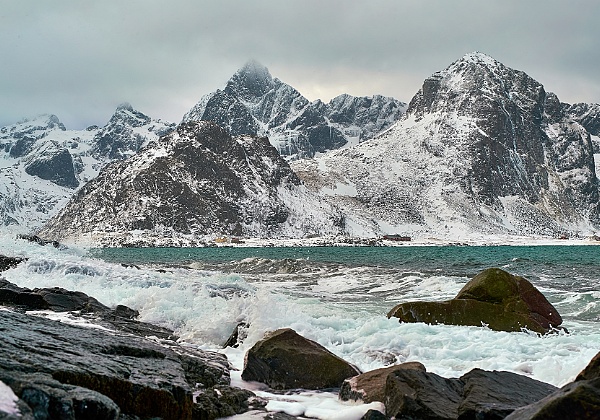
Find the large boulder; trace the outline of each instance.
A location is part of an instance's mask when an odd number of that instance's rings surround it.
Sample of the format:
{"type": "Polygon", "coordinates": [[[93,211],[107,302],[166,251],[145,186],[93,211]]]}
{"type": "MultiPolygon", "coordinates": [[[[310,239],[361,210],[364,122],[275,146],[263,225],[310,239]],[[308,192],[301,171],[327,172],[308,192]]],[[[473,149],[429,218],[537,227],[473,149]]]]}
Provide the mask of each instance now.
{"type": "Polygon", "coordinates": [[[478,274],[462,288],[454,299],[441,302],[412,302],[402,303],[393,308],[388,314],[388,318],[393,317],[399,318],[401,322],[423,322],[433,324],[465,325],[474,326],[485,326],[498,331],[521,331],[525,329],[544,334],[556,328],[562,323],[562,319],[558,312],[547,300],[529,281],[522,277],[513,275],[498,268],[489,268],[478,274]]]}
{"type": "Polygon", "coordinates": [[[577,377],[575,381],[564,386],[560,389],[544,398],[534,403],[516,410],[505,419],[510,420],[534,420],[557,419],[587,419],[591,420],[600,418],[600,353],[598,353],[589,364],[577,377]]]}
{"type": "Polygon", "coordinates": [[[193,392],[206,387],[229,384],[228,363],[224,356],[207,352],[190,352],[174,343],[169,347],[136,337],[112,331],[77,327],[39,317],[7,311],[0,311],[0,327],[3,337],[0,341],[0,381],[9,386],[19,399],[30,407],[36,418],[50,418],[97,419],[116,418],[119,413],[144,417],[156,417],[176,419],[191,418],[194,405],[193,392]],[[210,371],[199,380],[200,369],[197,364],[202,364],[206,371],[210,371]],[[202,388],[195,387],[198,382],[205,384],[202,388]]]}
{"type": "Polygon", "coordinates": [[[387,416],[398,418],[441,419],[501,419],[516,409],[541,399],[557,389],[551,385],[520,375],[508,372],[474,369],[461,377],[449,379],[417,369],[397,369],[388,375],[385,387],[384,401],[387,416]]]}
{"type": "Polygon", "coordinates": [[[408,362],[399,365],[395,365],[366,372],[345,380],[342,385],[339,392],[339,398],[344,401],[353,400],[359,400],[368,403],[376,401],[384,402],[385,396],[385,387],[388,376],[397,370],[410,369],[426,372],[425,366],[419,362],[408,362]]]}
{"type": "MultiPolygon", "coordinates": [[[[0,313],[0,329],[2,336],[0,343],[0,391],[9,387],[14,396],[13,400],[24,415],[24,419],[59,419],[88,420],[151,418],[174,419],[211,419],[234,415],[249,410],[253,393],[230,386],[229,364],[225,355],[179,345],[171,340],[148,340],[111,329],[85,328],[3,309],[0,313]]],[[[4,418],[1,409],[0,418],[4,418]]]]}
{"type": "Polygon", "coordinates": [[[249,381],[256,381],[264,383],[274,389],[318,389],[339,388],[345,379],[361,374],[359,370],[320,345],[299,335],[292,329],[287,328],[277,330],[269,334],[262,340],[256,343],[246,354],[242,379],[249,381]]]}

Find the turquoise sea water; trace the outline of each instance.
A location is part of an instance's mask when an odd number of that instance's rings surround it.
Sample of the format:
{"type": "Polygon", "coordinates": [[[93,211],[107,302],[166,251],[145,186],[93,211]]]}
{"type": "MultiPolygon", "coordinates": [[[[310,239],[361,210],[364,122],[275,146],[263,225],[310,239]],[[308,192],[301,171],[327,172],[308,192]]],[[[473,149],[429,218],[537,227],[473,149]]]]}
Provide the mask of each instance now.
{"type": "Polygon", "coordinates": [[[551,284],[576,292],[591,290],[600,290],[600,247],[594,246],[404,246],[400,247],[299,247],[289,248],[273,247],[255,248],[233,247],[205,248],[108,248],[91,250],[89,254],[107,261],[129,264],[185,265],[194,263],[213,268],[232,268],[234,262],[251,258],[274,261],[301,261],[304,266],[342,265],[349,268],[364,267],[378,268],[403,272],[418,272],[425,275],[473,276],[485,268],[500,267],[544,285],[551,284]]]}
{"type": "Polygon", "coordinates": [[[235,273],[251,284],[273,282],[271,289],[294,298],[315,299],[322,303],[346,304],[375,313],[386,313],[392,303],[410,299],[425,300],[439,300],[454,297],[455,289],[486,268],[499,267],[526,278],[546,294],[547,298],[561,310],[565,319],[600,322],[600,247],[594,246],[402,246],[398,247],[271,247],[256,248],[236,247],[201,248],[127,248],[90,250],[90,255],[104,260],[118,263],[173,267],[190,267],[195,269],[226,273],[235,273]],[[447,282],[427,292],[427,284],[441,282],[447,282]]]}

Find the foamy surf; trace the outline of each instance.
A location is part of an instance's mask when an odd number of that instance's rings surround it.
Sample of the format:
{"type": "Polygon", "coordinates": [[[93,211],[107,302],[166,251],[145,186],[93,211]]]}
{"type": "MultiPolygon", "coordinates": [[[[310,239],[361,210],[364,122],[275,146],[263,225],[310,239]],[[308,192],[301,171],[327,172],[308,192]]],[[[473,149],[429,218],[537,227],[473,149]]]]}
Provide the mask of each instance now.
{"type": "MultiPolygon", "coordinates": [[[[25,263],[3,273],[6,279],[22,287],[60,287],[85,292],[108,306],[124,304],[140,311],[141,320],[174,329],[183,343],[225,353],[238,371],[232,373],[234,385],[249,388],[255,387],[239,379],[245,352],[268,331],[288,326],[365,371],[404,362],[419,361],[430,371],[445,377],[458,377],[474,368],[510,371],[559,386],[572,380],[600,349],[600,317],[598,279],[593,255],[583,262],[571,261],[554,249],[546,267],[543,255],[523,257],[504,256],[496,260],[510,265],[509,269],[530,277],[560,312],[570,333],[560,332],[541,337],[535,334],[498,332],[486,328],[401,323],[384,315],[398,302],[412,300],[442,300],[452,298],[468,280],[470,273],[493,260],[488,254],[483,262],[472,261],[468,253],[476,250],[446,248],[435,259],[425,250],[416,250],[414,255],[406,255],[396,264],[384,249],[373,255],[373,264],[366,264],[358,249],[342,252],[357,253],[354,264],[351,253],[327,262],[325,250],[317,257],[257,256],[253,249],[240,259],[240,254],[202,261],[201,251],[169,250],[173,255],[197,252],[196,256],[171,257],[170,264],[131,261],[139,266],[109,262],[77,249],[60,250],[7,238],[0,246],[0,254],[29,258],[25,263]],[[222,350],[221,346],[239,321],[249,323],[248,336],[239,348],[222,350]]],[[[333,393],[302,392],[283,397],[262,388],[261,393],[271,401],[266,408],[314,418],[359,418],[369,408],[363,404],[340,403],[333,393]]],[[[479,252],[501,253],[506,250],[490,249],[479,252]]]]}

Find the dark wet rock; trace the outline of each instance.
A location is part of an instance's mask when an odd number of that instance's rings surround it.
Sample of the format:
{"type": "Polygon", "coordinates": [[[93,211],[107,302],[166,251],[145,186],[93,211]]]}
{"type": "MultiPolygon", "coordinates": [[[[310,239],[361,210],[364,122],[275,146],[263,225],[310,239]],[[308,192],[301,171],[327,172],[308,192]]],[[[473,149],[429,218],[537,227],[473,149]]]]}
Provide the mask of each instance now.
{"type": "Polygon", "coordinates": [[[293,420],[298,419],[298,417],[290,415],[286,413],[282,412],[277,412],[275,413],[271,413],[267,414],[264,418],[264,420],[293,420]]]}
{"type": "Polygon", "coordinates": [[[562,319],[558,312],[536,288],[528,281],[522,277],[516,276],[497,268],[491,268],[481,272],[465,285],[453,300],[439,302],[409,302],[399,304],[388,313],[388,317],[397,317],[402,322],[423,322],[435,324],[486,326],[494,330],[503,331],[520,331],[526,329],[539,333],[545,334],[556,328],[562,323],[562,319]]]}
{"type": "Polygon", "coordinates": [[[195,398],[195,403],[193,413],[193,419],[211,419],[225,417],[246,412],[252,407],[252,402],[254,395],[251,391],[225,386],[216,387],[200,393],[195,398]]]}
{"type": "Polygon", "coordinates": [[[475,369],[459,378],[447,379],[435,374],[416,369],[399,369],[388,375],[385,390],[385,403],[386,413],[389,417],[424,419],[501,419],[515,409],[536,401],[553,392],[557,388],[521,375],[508,372],[486,371],[475,369]]]}
{"type": "Polygon", "coordinates": [[[0,378],[19,396],[22,403],[21,409],[25,408],[36,419],[119,419],[120,408],[114,401],[102,394],[86,388],[62,383],[54,379],[49,374],[39,373],[24,373],[0,371],[0,378]]]}
{"type": "Polygon", "coordinates": [[[409,362],[398,365],[377,369],[363,373],[359,375],[345,380],[340,389],[339,394],[339,398],[344,401],[351,400],[359,400],[368,403],[376,401],[383,402],[385,397],[385,387],[388,375],[397,370],[410,369],[419,370],[425,372],[426,370],[425,366],[418,362],[409,362]]]}
{"type": "Polygon", "coordinates": [[[591,380],[600,378],[600,352],[595,356],[594,356],[590,362],[584,370],[576,377],[576,381],[591,380]]]}
{"type": "Polygon", "coordinates": [[[264,383],[274,389],[294,389],[298,388],[311,389],[324,389],[340,387],[345,379],[360,374],[359,370],[332,353],[319,344],[301,336],[291,329],[287,328],[275,331],[269,334],[262,340],[258,342],[247,352],[242,377],[245,381],[256,381],[264,383]]]}
{"type": "Polygon", "coordinates": [[[23,239],[33,243],[36,243],[42,246],[44,246],[50,244],[54,247],[57,248],[64,248],[64,245],[61,245],[58,241],[50,240],[43,239],[36,235],[26,235],[22,234],[17,236],[18,239],[23,239]]]}
{"type": "Polygon", "coordinates": [[[370,409],[362,416],[360,420],[385,420],[389,418],[386,415],[381,412],[377,410],[370,409]]]}
{"type": "Polygon", "coordinates": [[[236,326],[229,338],[226,341],[223,346],[223,348],[230,347],[237,348],[243,341],[247,335],[247,331],[249,327],[249,324],[245,322],[239,322],[236,326]]]}
{"type": "Polygon", "coordinates": [[[0,272],[5,271],[9,269],[14,268],[19,264],[24,261],[26,261],[26,258],[15,257],[3,256],[5,255],[0,255],[0,272]]]}
{"type": "Polygon", "coordinates": [[[135,320],[140,313],[135,310],[119,304],[114,310],[110,308],[84,293],[77,291],[71,291],[58,287],[29,289],[19,287],[0,277],[0,305],[15,307],[22,311],[49,310],[57,312],[70,312],[74,316],[87,318],[105,326],[144,337],[153,336],[162,339],[174,340],[177,338],[171,330],[151,324],[135,320]]]}
{"type": "Polygon", "coordinates": [[[63,384],[85,388],[104,395],[116,403],[123,412],[148,417],[157,415],[167,418],[190,418],[192,407],[191,389],[185,381],[184,372],[175,353],[158,345],[138,339],[127,338],[105,333],[92,329],[78,328],[41,318],[3,311],[0,315],[0,327],[3,331],[0,356],[0,379],[11,387],[17,396],[26,402],[31,396],[30,406],[44,407],[50,391],[36,386],[34,382],[22,377],[22,373],[39,374],[63,384]],[[120,346],[124,348],[136,346],[141,352],[150,351],[164,354],[163,358],[137,357],[133,355],[115,354],[108,349],[120,346]]]}
{"type": "Polygon", "coordinates": [[[460,383],[455,380],[447,379],[433,373],[429,373],[417,370],[398,370],[388,375],[385,390],[385,402],[386,414],[391,417],[404,418],[437,419],[452,419],[457,417],[457,410],[461,395],[460,383]]]}
{"type": "Polygon", "coordinates": [[[263,402],[256,400],[251,392],[230,387],[229,365],[224,355],[179,345],[171,341],[152,341],[113,330],[78,327],[40,317],[0,310],[0,329],[2,336],[0,343],[0,380],[13,390],[25,412],[32,415],[26,418],[95,419],[127,419],[150,418],[175,419],[211,419],[243,412],[252,407],[260,407],[263,402]]]}
{"type": "Polygon", "coordinates": [[[587,419],[591,420],[600,418],[600,373],[599,369],[600,363],[600,352],[591,361],[588,365],[577,377],[575,381],[564,386],[555,392],[536,402],[516,410],[506,418],[512,420],[580,419],[587,419]]]}
{"type": "Polygon", "coordinates": [[[531,379],[525,376],[503,371],[486,371],[479,369],[474,369],[460,378],[464,385],[461,403],[458,408],[459,418],[464,419],[478,419],[482,418],[489,419],[502,418],[509,414],[517,408],[526,405],[545,397],[557,389],[552,385],[531,379]]]}

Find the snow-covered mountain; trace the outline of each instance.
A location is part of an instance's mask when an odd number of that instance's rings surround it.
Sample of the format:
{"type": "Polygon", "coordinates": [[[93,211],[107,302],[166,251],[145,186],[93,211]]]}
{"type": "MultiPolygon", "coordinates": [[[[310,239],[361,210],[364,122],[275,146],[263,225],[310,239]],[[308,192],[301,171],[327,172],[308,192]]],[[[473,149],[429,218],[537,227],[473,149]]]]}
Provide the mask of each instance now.
{"type": "Polygon", "coordinates": [[[153,120],[136,111],[128,103],[119,106],[109,122],[102,128],[93,126],[83,130],[67,130],[55,115],[42,115],[32,119],[25,119],[18,123],[0,128],[0,223],[5,226],[12,225],[16,230],[27,231],[40,227],[49,217],[62,207],[79,187],[95,177],[106,163],[136,151],[142,145],[173,129],[174,125],[157,120],[153,120]]]}
{"type": "Polygon", "coordinates": [[[523,72],[511,69],[483,53],[471,53],[426,79],[401,121],[383,135],[348,149],[331,152],[316,159],[293,162],[292,167],[310,188],[342,206],[347,215],[360,215],[371,222],[359,228],[364,232],[401,233],[428,236],[459,238],[466,235],[487,234],[557,235],[568,233],[589,233],[600,227],[599,196],[590,134],[566,112],[556,96],[523,72]]]}
{"type": "Polygon", "coordinates": [[[582,125],[591,135],[595,154],[597,154],[597,167],[600,166],[600,146],[600,104],[577,103],[572,105],[567,104],[563,104],[566,113],[573,119],[582,125]]]}
{"type": "Polygon", "coordinates": [[[276,78],[272,77],[267,68],[254,61],[251,61],[233,75],[224,89],[205,95],[183,118],[183,122],[207,120],[212,121],[229,130],[232,135],[251,135],[266,136],[282,155],[289,159],[312,157],[318,152],[324,152],[360,142],[382,132],[396,122],[406,109],[406,104],[395,99],[376,95],[372,97],[355,97],[344,94],[333,99],[327,104],[319,100],[310,102],[292,87],[276,78]]]}
{"type": "Polygon", "coordinates": [[[236,235],[262,237],[302,237],[314,234],[337,234],[344,230],[344,218],[340,212],[306,189],[286,162],[265,138],[246,136],[233,137],[224,129],[211,122],[184,122],[173,132],[161,138],[130,158],[111,163],[94,179],[83,186],[62,211],[47,224],[39,234],[43,237],[74,242],[88,241],[95,244],[124,245],[193,243],[206,235],[236,235]]]}

